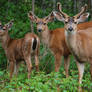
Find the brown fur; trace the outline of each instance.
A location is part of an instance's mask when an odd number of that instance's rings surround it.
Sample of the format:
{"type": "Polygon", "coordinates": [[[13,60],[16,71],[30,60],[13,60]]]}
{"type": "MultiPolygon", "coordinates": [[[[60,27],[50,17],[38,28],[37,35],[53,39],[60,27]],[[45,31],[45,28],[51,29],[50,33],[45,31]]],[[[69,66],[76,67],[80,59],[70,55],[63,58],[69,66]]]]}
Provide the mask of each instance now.
{"type": "MultiPolygon", "coordinates": [[[[84,64],[85,62],[89,62],[91,65],[90,69],[92,69],[92,49],[91,50],[92,44],[92,20],[91,22],[83,23],[83,27],[80,23],[80,25],[76,25],[79,23],[85,21],[85,19],[87,19],[89,15],[89,13],[85,13],[87,6],[86,4],[83,8],[82,6],[81,10],[80,13],[79,13],[76,15],[72,17],[68,16],[67,14],[62,11],[61,5],[59,2],[58,7],[59,5],[59,11],[61,12],[54,12],[55,17],[59,20],[64,22],[66,24],[64,25],[65,31],[65,40],[67,45],[69,49],[76,59],[77,60],[76,63],[78,68],[79,76],[79,84],[83,83],[82,82],[82,79],[84,71],[84,66],[85,68],[84,64]]],[[[79,85],[79,91],[81,91],[81,87],[79,85]]],[[[91,77],[92,75],[92,70],[91,71],[91,77]]]]}
{"type": "MultiPolygon", "coordinates": [[[[34,53],[35,59],[36,70],[38,71],[39,69],[39,61],[38,56],[39,52],[40,42],[38,36],[32,33],[28,33],[23,37],[25,38],[18,39],[14,39],[10,38],[10,36],[8,34],[8,30],[2,30],[4,29],[0,30],[0,38],[2,45],[3,49],[5,50],[5,54],[6,54],[8,61],[9,59],[10,67],[10,78],[12,78],[12,75],[14,71],[14,66],[17,70],[19,62],[23,60],[26,62],[28,70],[28,78],[30,78],[31,68],[32,70],[31,58],[31,54],[34,53]],[[38,39],[37,41],[37,45],[35,50],[33,52],[32,47],[32,39],[34,39],[34,38],[38,39]]],[[[17,74],[17,71],[16,72],[17,74]]]]}
{"type": "Polygon", "coordinates": [[[88,28],[84,30],[82,30],[78,32],[72,36],[69,37],[67,41],[71,42],[68,44],[70,44],[69,48],[72,47],[71,50],[74,51],[74,52],[78,57],[81,62],[89,61],[89,63],[92,63],[92,62],[90,62],[92,58],[92,48],[91,50],[92,44],[92,30],[91,32],[92,28],[92,27],[88,28]],[[72,41],[72,45],[71,43],[72,41]]]}
{"type": "MultiPolygon", "coordinates": [[[[61,57],[64,56],[64,65],[66,73],[66,77],[68,77],[68,73],[69,63],[69,58],[70,52],[66,44],[65,39],[64,28],[58,28],[54,30],[51,30],[51,32],[48,28],[47,24],[51,18],[48,17],[54,17],[52,16],[48,16],[42,19],[41,19],[37,17],[31,13],[30,12],[29,17],[31,20],[36,22],[37,24],[37,30],[41,29],[43,31],[39,33],[41,37],[42,42],[49,47],[54,55],[55,59],[55,71],[58,72],[61,64],[61,57]],[[33,19],[33,16],[35,16],[35,19],[33,19]],[[42,24],[39,24],[40,23],[42,24]]],[[[81,29],[85,29],[89,27],[92,27],[92,21],[90,22],[83,23],[78,25],[78,29],[83,30],[81,29]]]]}
{"type": "MultiPolygon", "coordinates": [[[[92,46],[92,27],[91,27],[89,28],[88,28],[84,30],[80,30],[73,35],[66,36],[66,42],[70,50],[73,54],[78,62],[76,62],[77,64],[78,69],[79,73],[79,83],[83,82],[82,81],[82,79],[84,70],[83,66],[84,68],[84,63],[87,62],[91,63],[90,64],[91,78],[92,76],[92,48],[91,50],[92,46]]],[[[80,87],[79,88],[80,90],[80,87]]]]}

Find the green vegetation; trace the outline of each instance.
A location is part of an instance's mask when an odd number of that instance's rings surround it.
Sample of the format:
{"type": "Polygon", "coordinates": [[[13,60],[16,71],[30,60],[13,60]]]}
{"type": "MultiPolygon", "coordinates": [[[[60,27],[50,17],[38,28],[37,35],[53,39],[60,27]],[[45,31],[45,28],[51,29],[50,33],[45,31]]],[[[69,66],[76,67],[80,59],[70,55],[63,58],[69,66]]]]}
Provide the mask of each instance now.
{"type": "MultiPolygon", "coordinates": [[[[40,69],[41,70],[38,74],[34,69],[32,72],[31,77],[28,81],[27,76],[27,72],[26,72],[27,70],[25,65],[21,65],[20,69],[19,67],[19,72],[17,77],[15,76],[14,75],[12,79],[10,83],[9,81],[9,72],[5,71],[7,70],[0,71],[0,92],[57,92],[58,89],[59,91],[60,92],[76,92],[78,91],[77,86],[78,88],[78,73],[75,62],[71,62],[70,70],[70,74],[69,78],[65,78],[65,74],[63,66],[63,64],[60,70],[60,73],[58,73],[52,72],[48,74],[40,69]]],[[[88,69],[89,67],[87,63],[84,76],[83,80],[83,84],[81,85],[83,88],[83,92],[91,92],[92,88],[92,82],[90,80],[90,75],[88,70],[90,69],[88,69]]]]}
{"type": "MultiPolygon", "coordinates": [[[[77,92],[78,82],[78,72],[75,61],[74,60],[72,56],[71,57],[71,62],[69,70],[69,78],[65,78],[65,74],[63,61],[59,73],[55,73],[54,70],[54,58],[50,51],[43,46],[41,42],[40,51],[40,57],[39,55],[40,63],[40,72],[38,73],[36,73],[35,68],[32,72],[31,77],[28,81],[27,76],[27,72],[26,65],[22,63],[19,69],[19,72],[17,78],[15,75],[11,81],[10,83],[9,80],[9,70],[6,70],[7,62],[7,60],[4,51],[1,46],[1,43],[0,46],[0,92],[57,92],[58,89],[59,91],[60,92],[77,92]]],[[[18,0],[18,3],[15,2],[11,0],[0,0],[0,21],[4,24],[6,23],[12,19],[14,19],[14,24],[12,28],[13,29],[9,31],[10,36],[13,38],[19,38],[23,37],[26,33],[31,32],[30,23],[30,21],[27,15],[27,14],[31,9],[32,11],[31,3],[33,2],[30,0],[27,1],[31,1],[30,2],[26,2],[27,0],[18,0]]],[[[47,16],[52,10],[52,3],[50,0],[46,0],[45,4],[48,6],[44,8],[47,10],[45,10],[44,14],[40,4],[42,0],[37,0],[35,6],[35,13],[37,16],[42,17],[47,16]]],[[[84,78],[83,79],[83,84],[80,86],[82,86],[84,91],[82,92],[91,92],[92,88],[91,76],[90,75],[89,68],[89,64],[87,64],[85,68],[84,78]]],[[[60,23],[59,21],[55,21],[51,23],[49,23],[49,27],[50,29],[54,29],[59,27],[63,27],[63,23],[60,23]]],[[[72,0],[61,0],[61,2],[64,6],[65,3],[67,7],[69,4],[71,8],[72,5],[73,6],[74,2],[73,4],[72,0]]],[[[63,10],[66,12],[71,16],[75,14],[73,11],[73,7],[70,11],[66,8],[63,10]]],[[[37,33],[36,28],[36,24],[34,24],[34,33],[38,34],[37,33]]],[[[33,64],[34,66],[34,61],[33,64]]],[[[87,0],[86,1],[87,3],[87,0]]]]}

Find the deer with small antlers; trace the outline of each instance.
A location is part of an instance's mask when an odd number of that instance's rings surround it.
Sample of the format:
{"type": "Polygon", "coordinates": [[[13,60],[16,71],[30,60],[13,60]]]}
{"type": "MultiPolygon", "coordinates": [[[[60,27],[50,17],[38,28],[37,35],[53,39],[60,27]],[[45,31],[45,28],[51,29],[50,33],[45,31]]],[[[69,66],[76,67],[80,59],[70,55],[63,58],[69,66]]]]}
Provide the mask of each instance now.
{"type": "MultiPolygon", "coordinates": [[[[39,18],[36,16],[30,11],[28,14],[28,18],[29,17],[31,21],[35,22],[37,25],[37,30],[41,37],[40,37],[42,42],[48,47],[49,47],[53,54],[55,58],[55,71],[58,72],[61,64],[61,59],[63,55],[64,57],[64,65],[65,69],[66,77],[68,77],[68,72],[70,57],[69,58],[70,52],[66,44],[65,39],[64,28],[58,28],[54,30],[49,30],[47,25],[49,21],[50,22],[53,21],[54,17],[53,11],[49,16],[48,16],[44,18],[39,18]]],[[[83,23],[78,25],[78,29],[85,29],[89,27],[92,27],[92,21],[90,22],[83,23]]]]}
{"type": "Polygon", "coordinates": [[[54,13],[53,11],[55,17],[60,21],[63,21],[65,25],[64,27],[65,31],[65,40],[67,45],[69,49],[76,59],[78,61],[76,61],[79,73],[79,84],[83,83],[82,82],[82,79],[84,71],[84,64],[85,62],[89,62],[90,63],[90,67],[91,75],[92,77],[92,23],[91,26],[85,29],[85,28],[81,30],[79,29],[78,28],[77,24],[86,20],[84,19],[87,19],[89,15],[89,13],[85,13],[86,9],[87,11],[87,6],[86,4],[83,8],[82,6],[81,12],[76,15],[72,17],[68,16],[67,14],[63,12],[61,8],[61,4],[59,2],[58,4],[58,8],[59,12],[54,11],[54,13]]]}
{"type": "Polygon", "coordinates": [[[66,77],[68,77],[68,73],[69,61],[69,57],[70,53],[65,43],[64,33],[64,29],[63,28],[59,28],[52,31],[49,30],[47,24],[49,22],[53,20],[54,18],[54,16],[52,12],[49,16],[48,16],[44,18],[39,18],[36,16],[30,11],[28,14],[28,18],[29,17],[31,21],[36,22],[37,26],[37,30],[40,36],[42,43],[43,43],[48,47],[49,47],[53,54],[54,54],[55,60],[55,72],[58,72],[61,64],[61,59],[63,55],[64,57],[64,62],[66,74],[66,77]]]}
{"type": "Polygon", "coordinates": [[[31,54],[34,54],[35,58],[35,60],[36,70],[39,71],[39,61],[38,57],[40,44],[40,40],[39,40],[38,36],[32,33],[28,33],[23,37],[25,38],[17,39],[13,39],[9,36],[8,32],[12,26],[13,25],[13,21],[10,21],[10,22],[4,25],[4,27],[0,22],[0,40],[3,48],[5,52],[6,56],[9,61],[10,67],[10,80],[12,77],[12,73],[13,75],[14,69],[16,69],[17,69],[17,70],[15,70],[16,71],[16,75],[17,73],[19,62],[20,64],[20,61],[24,60],[26,62],[28,71],[28,78],[30,78],[30,74],[32,69],[31,58],[31,54]]]}

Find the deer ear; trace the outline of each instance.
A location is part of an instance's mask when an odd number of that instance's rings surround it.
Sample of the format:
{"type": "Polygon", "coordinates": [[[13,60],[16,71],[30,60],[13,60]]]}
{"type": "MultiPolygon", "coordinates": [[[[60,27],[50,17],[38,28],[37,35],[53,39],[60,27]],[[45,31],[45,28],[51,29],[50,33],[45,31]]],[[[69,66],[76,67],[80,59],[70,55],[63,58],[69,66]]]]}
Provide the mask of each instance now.
{"type": "Polygon", "coordinates": [[[78,23],[83,22],[89,17],[89,13],[85,13],[83,14],[78,18],[77,19],[78,23]]]}
{"type": "Polygon", "coordinates": [[[46,18],[45,16],[45,21],[48,22],[52,22],[54,19],[54,15],[52,11],[51,14],[49,14],[46,18]]]}
{"type": "Polygon", "coordinates": [[[13,24],[14,20],[12,20],[5,25],[5,26],[7,30],[10,30],[13,24]]]}
{"type": "Polygon", "coordinates": [[[36,22],[37,21],[37,17],[34,15],[32,11],[31,10],[28,14],[28,16],[32,22],[36,22]]]}
{"type": "Polygon", "coordinates": [[[60,12],[54,11],[53,13],[56,19],[60,21],[63,21],[64,23],[65,19],[63,16],[62,16],[60,12]]]}

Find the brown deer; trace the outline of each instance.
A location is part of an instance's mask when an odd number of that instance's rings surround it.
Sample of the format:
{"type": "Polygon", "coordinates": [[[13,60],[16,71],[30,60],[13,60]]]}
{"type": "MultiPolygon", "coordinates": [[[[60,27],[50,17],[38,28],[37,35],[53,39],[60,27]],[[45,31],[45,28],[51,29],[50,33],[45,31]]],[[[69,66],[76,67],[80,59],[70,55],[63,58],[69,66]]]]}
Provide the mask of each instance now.
{"type": "MultiPolygon", "coordinates": [[[[70,51],[69,50],[65,42],[64,28],[58,28],[54,30],[50,31],[48,28],[47,24],[49,23],[47,22],[51,22],[54,18],[53,12],[48,16],[44,18],[39,18],[36,16],[30,11],[28,14],[28,18],[29,17],[31,21],[36,22],[37,26],[37,30],[41,37],[42,42],[49,47],[54,55],[55,59],[55,71],[58,72],[60,67],[61,61],[61,57],[64,56],[64,65],[65,69],[66,77],[68,77],[69,60],[70,51]]],[[[78,26],[79,29],[85,29],[89,27],[92,27],[92,22],[88,22],[80,24],[78,26]]]]}
{"type": "MultiPolygon", "coordinates": [[[[13,25],[13,21],[11,21],[5,25],[3,26],[0,22],[0,40],[3,48],[5,52],[6,56],[9,61],[10,67],[10,80],[12,77],[12,75],[14,71],[14,67],[16,70],[18,67],[18,65],[21,60],[25,60],[26,64],[27,64],[28,74],[28,78],[30,78],[30,74],[32,69],[31,58],[31,54],[33,53],[35,57],[35,60],[36,70],[39,71],[39,61],[38,57],[40,44],[40,40],[39,40],[38,36],[34,35],[36,34],[31,33],[27,33],[24,37],[25,38],[17,39],[13,39],[9,36],[8,32],[12,26],[13,25]]],[[[16,72],[17,74],[17,71],[16,72]]]]}
{"type": "Polygon", "coordinates": [[[61,8],[61,4],[59,2],[58,4],[58,8],[59,12],[53,12],[55,16],[58,20],[63,21],[65,25],[64,27],[65,31],[65,40],[68,47],[71,52],[75,57],[77,61],[76,61],[79,73],[79,81],[80,85],[82,83],[82,79],[84,71],[84,64],[85,62],[89,62],[91,66],[90,65],[91,75],[92,77],[92,23],[91,26],[85,29],[82,29],[81,32],[79,28],[78,30],[77,24],[80,22],[84,22],[83,21],[88,18],[89,14],[90,13],[85,13],[86,9],[87,9],[87,5],[86,5],[83,7],[82,8],[80,12],[81,13],[79,13],[76,15],[72,17],[68,16],[67,14],[63,12],[61,8]]]}

